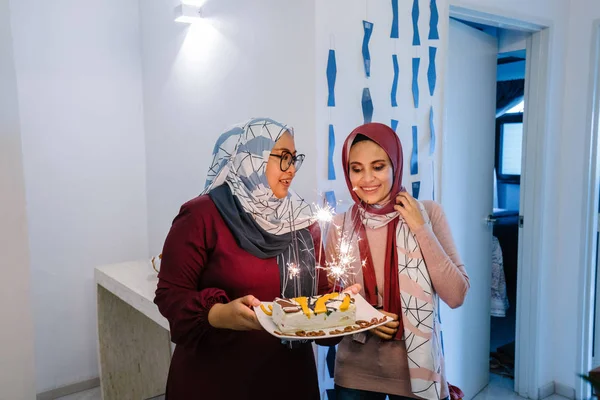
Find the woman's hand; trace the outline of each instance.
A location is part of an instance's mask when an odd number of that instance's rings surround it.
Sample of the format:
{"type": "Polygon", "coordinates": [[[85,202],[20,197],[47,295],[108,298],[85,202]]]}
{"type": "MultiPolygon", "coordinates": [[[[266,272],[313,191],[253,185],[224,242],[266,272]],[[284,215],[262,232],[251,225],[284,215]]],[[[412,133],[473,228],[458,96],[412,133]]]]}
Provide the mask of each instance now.
{"type": "Polygon", "coordinates": [[[398,317],[396,314],[390,313],[380,310],[378,310],[382,313],[392,319],[392,321],[380,326],[370,330],[370,332],[384,340],[391,340],[396,334],[398,330],[399,326],[398,317]]]}
{"type": "MultiPolygon", "coordinates": [[[[358,294],[361,291],[362,287],[360,284],[354,284],[342,290],[342,292],[346,292],[354,294],[358,294]]],[[[328,280],[330,288],[339,289],[339,286],[338,286],[334,288],[336,282],[335,278],[331,277],[328,277],[328,280]]]]}
{"type": "Polygon", "coordinates": [[[394,206],[395,210],[399,212],[408,225],[411,231],[415,232],[414,231],[419,228],[425,224],[425,221],[418,203],[408,192],[404,191],[399,193],[396,197],[396,205],[394,206]]]}
{"type": "Polygon", "coordinates": [[[343,294],[344,293],[358,294],[362,288],[363,287],[359,284],[354,284],[350,286],[343,290],[343,294]]]}
{"type": "Polygon", "coordinates": [[[261,330],[263,329],[259,322],[255,313],[251,307],[254,306],[260,306],[260,301],[250,294],[241,298],[236,299],[226,304],[218,303],[212,306],[208,314],[208,320],[211,326],[216,328],[236,330],[240,331],[253,330],[261,330]]]}

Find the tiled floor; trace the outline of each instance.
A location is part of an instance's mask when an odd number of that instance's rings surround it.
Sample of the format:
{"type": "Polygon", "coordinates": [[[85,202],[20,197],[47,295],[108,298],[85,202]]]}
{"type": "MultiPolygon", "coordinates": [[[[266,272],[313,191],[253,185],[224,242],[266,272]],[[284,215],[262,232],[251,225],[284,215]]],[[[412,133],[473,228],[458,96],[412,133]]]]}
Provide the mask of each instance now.
{"type": "Polygon", "coordinates": [[[93,389],[62,397],[55,399],[56,400],[99,400],[101,399],[101,395],[100,388],[98,387],[93,389]]]}
{"type": "MultiPolygon", "coordinates": [[[[101,400],[101,395],[100,388],[99,387],[90,390],[55,399],[56,400],[101,400]]],[[[164,400],[164,396],[160,396],[152,399],[153,400],[164,400]]]]}
{"type": "MultiPolygon", "coordinates": [[[[497,375],[491,374],[490,384],[480,393],[476,396],[474,400],[524,400],[513,392],[514,381],[508,378],[504,378],[497,375]]],[[[96,388],[91,390],[56,399],[57,400],[100,400],[100,388],[96,388]]],[[[556,395],[554,395],[547,398],[547,400],[563,400],[566,398],[556,395]]],[[[161,400],[165,398],[162,396],[155,399],[156,400],[161,400]]]]}
{"type": "MultiPolygon", "coordinates": [[[[473,399],[476,400],[523,400],[523,398],[517,395],[513,390],[514,384],[514,380],[490,373],[490,382],[488,386],[473,399]]],[[[545,399],[548,400],[564,400],[564,397],[557,395],[553,395],[545,399]]]]}

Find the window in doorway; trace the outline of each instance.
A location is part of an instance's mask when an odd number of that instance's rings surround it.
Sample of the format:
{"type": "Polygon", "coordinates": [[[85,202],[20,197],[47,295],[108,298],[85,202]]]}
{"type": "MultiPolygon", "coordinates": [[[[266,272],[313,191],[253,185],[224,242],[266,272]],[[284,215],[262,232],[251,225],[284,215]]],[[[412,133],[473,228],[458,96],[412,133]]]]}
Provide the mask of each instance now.
{"type": "Polygon", "coordinates": [[[520,183],[521,167],[521,161],[523,134],[523,113],[517,114],[506,114],[496,120],[496,168],[498,180],[507,183],[520,183]]]}

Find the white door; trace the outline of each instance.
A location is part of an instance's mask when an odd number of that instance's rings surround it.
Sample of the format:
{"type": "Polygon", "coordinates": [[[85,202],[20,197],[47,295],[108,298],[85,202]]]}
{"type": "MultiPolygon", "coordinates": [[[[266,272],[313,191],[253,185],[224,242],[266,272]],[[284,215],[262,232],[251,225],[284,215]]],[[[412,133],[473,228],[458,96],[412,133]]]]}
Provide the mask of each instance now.
{"type": "Polygon", "coordinates": [[[448,218],[457,247],[470,277],[471,287],[463,306],[453,311],[443,304],[441,311],[446,369],[448,382],[463,389],[467,400],[472,398],[489,383],[490,319],[491,251],[491,240],[492,230],[485,221],[493,208],[493,178],[495,135],[496,77],[498,46],[496,38],[454,20],[450,20],[448,62],[445,93],[445,123],[441,172],[442,186],[441,201],[448,218]]]}

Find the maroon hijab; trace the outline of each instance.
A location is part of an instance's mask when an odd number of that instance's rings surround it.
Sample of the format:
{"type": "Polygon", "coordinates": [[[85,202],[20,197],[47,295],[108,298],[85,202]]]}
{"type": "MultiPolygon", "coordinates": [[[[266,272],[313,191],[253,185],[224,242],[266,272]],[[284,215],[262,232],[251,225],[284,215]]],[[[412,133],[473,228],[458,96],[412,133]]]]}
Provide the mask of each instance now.
{"type": "Polygon", "coordinates": [[[398,276],[398,262],[396,246],[396,231],[398,223],[397,217],[387,224],[387,239],[385,259],[384,288],[377,288],[376,276],[364,225],[360,222],[361,218],[357,215],[359,207],[370,213],[377,214],[385,214],[394,212],[395,198],[397,193],[405,190],[402,184],[403,160],[403,153],[400,141],[395,132],[389,126],[379,123],[369,123],[358,127],[352,131],[344,143],[342,151],[342,159],[345,177],[348,188],[356,205],[353,209],[352,221],[360,221],[355,227],[361,240],[358,241],[361,260],[365,260],[363,267],[364,288],[367,301],[372,305],[377,306],[377,293],[383,289],[383,309],[399,316],[400,327],[397,332],[396,339],[401,339],[403,331],[401,314],[402,312],[398,276]],[[349,176],[349,154],[354,140],[359,133],[377,144],[387,153],[393,168],[393,180],[391,190],[391,201],[383,207],[377,208],[366,204],[361,200],[353,189],[349,176]]]}

